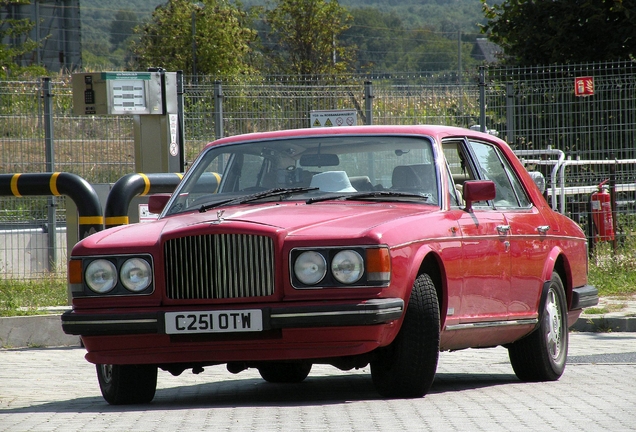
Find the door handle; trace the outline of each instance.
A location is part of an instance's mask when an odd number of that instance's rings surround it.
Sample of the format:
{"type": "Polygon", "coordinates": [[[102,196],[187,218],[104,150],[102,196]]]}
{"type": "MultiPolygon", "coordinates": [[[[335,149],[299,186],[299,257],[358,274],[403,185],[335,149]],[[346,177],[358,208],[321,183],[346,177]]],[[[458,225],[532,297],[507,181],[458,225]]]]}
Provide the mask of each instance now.
{"type": "Polygon", "coordinates": [[[550,227],[549,225],[545,225],[537,227],[538,232],[541,234],[545,234],[549,231],[550,227]]]}
{"type": "Polygon", "coordinates": [[[497,230],[500,235],[506,235],[510,230],[510,225],[499,225],[498,227],[497,225],[497,230]]]}

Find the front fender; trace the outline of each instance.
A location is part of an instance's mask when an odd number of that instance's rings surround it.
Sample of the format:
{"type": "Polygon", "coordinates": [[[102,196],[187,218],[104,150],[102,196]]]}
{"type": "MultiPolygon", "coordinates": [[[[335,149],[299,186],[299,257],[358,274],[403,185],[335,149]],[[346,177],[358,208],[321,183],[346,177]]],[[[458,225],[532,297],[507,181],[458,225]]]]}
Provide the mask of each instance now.
{"type": "Polygon", "coordinates": [[[415,280],[421,273],[426,272],[430,275],[437,289],[440,314],[440,321],[442,326],[446,318],[447,298],[447,293],[446,272],[444,264],[441,258],[441,249],[435,248],[435,244],[423,244],[418,247],[411,250],[409,254],[410,258],[407,265],[408,272],[404,275],[404,283],[407,287],[405,294],[405,311],[408,306],[408,302],[415,280]]]}

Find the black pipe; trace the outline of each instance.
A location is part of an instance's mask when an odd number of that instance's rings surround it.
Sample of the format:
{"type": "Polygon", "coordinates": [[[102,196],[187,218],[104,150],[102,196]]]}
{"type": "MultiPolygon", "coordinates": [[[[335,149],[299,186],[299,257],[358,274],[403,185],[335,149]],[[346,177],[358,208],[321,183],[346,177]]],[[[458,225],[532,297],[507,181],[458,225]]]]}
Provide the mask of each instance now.
{"type": "Polygon", "coordinates": [[[129,205],[134,197],[138,196],[142,196],[153,193],[172,193],[182,178],[182,174],[172,173],[159,173],[147,174],[135,173],[129,174],[119,179],[114,185],[108,195],[104,211],[106,228],[127,224],[129,223],[128,212],[129,205]]]}
{"type": "Polygon", "coordinates": [[[13,196],[17,197],[28,196],[66,195],[74,201],[78,210],[78,230],[80,240],[94,233],[103,229],[104,220],[100,203],[96,192],[88,182],[79,176],[71,173],[61,172],[53,173],[26,173],[0,174],[0,196],[13,196]]]}

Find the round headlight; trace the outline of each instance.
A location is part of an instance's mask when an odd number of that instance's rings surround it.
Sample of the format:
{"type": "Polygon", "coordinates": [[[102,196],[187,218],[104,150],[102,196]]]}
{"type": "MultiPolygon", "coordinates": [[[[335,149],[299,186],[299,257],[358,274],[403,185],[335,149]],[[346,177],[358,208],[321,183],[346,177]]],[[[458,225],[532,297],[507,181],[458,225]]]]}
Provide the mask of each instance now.
{"type": "Polygon", "coordinates": [[[124,262],[120,271],[120,279],[125,288],[133,292],[139,292],[144,290],[150,285],[152,277],[151,276],[151,266],[146,260],[139,258],[131,258],[124,262]]]}
{"type": "Polygon", "coordinates": [[[103,259],[98,259],[91,262],[87,267],[85,273],[85,278],[87,286],[93,291],[100,294],[103,294],[108,292],[114,288],[117,282],[117,273],[115,265],[110,261],[103,259]]]}
{"type": "Polygon", "coordinates": [[[349,284],[357,282],[362,276],[364,272],[364,264],[363,259],[359,253],[353,250],[344,250],[337,253],[332,260],[332,272],[335,279],[344,284],[349,284]]]}
{"type": "Polygon", "coordinates": [[[306,285],[313,285],[321,281],[324,277],[326,273],[326,259],[320,254],[313,251],[307,251],[300,254],[297,258],[294,264],[294,273],[300,282],[306,285]]]}

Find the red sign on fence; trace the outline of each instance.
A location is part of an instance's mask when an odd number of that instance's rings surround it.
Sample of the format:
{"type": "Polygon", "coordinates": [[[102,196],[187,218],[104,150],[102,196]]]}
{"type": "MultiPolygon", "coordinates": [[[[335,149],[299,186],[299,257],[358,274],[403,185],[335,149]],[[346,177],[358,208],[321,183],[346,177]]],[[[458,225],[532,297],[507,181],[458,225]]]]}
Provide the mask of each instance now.
{"type": "Polygon", "coordinates": [[[593,77],[575,77],[575,96],[590,96],[594,95],[594,81],[593,77]]]}

